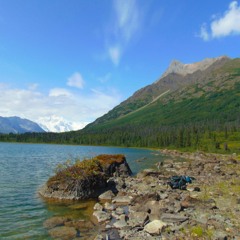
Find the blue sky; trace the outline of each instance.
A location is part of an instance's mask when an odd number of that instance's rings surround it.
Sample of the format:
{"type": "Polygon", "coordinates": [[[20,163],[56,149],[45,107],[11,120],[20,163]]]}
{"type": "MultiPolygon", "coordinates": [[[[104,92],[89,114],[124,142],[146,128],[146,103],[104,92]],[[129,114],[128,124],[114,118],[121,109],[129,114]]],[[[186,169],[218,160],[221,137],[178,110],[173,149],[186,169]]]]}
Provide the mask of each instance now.
{"type": "Polygon", "coordinates": [[[57,0],[0,0],[0,97],[1,101],[0,110],[0,116],[11,116],[15,115],[37,121],[41,118],[53,115],[75,123],[75,127],[79,128],[85,124],[96,119],[130,96],[139,89],[156,81],[166,69],[172,60],[177,59],[184,63],[190,63],[200,61],[205,58],[209,58],[227,55],[232,58],[239,57],[240,47],[240,5],[238,1],[219,0],[203,1],[185,0],[180,1],[174,0],[57,0]]]}

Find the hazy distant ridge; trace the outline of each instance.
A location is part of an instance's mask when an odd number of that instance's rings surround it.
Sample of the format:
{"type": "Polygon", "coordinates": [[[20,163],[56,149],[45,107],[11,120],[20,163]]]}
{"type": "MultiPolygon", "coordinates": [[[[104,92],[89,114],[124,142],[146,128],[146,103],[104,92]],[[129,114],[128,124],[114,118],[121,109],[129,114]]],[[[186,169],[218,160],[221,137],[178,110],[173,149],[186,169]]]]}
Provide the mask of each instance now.
{"type": "Polygon", "coordinates": [[[19,117],[13,116],[15,117],[0,117],[0,133],[16,133],[35,132],[45,132],[38,124],[34,122],[27,119],[23,119],[19,117]]]}

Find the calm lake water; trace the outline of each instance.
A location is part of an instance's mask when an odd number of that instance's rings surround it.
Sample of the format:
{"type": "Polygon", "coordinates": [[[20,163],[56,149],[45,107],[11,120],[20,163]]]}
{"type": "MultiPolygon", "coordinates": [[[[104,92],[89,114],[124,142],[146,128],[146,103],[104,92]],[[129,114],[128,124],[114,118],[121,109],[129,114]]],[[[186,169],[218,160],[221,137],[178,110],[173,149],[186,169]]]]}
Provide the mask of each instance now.
{"type": "Polygon", "coordinates": [[[82,159],[92,157],[99,154],[122,154],[126,155],[127,160],[134,174],[145,168],[153,167],[155,163],[165,158],[156,151],[140,149],[107,147],[83,146],[51,145],[35,144],[0,143],[0,239],[7,239],[11,240],[18,239],[51,239],[47,233],[43,226],[43,222],[50,217],[69,214],[77,218],[85,218],[84,212],[74,210],[69,204],[63,203],[48,203],[42,200],[37,194],[37,190],[54,172],[56,165],[70,159],[74,162],[77,158],[82,159]]]}

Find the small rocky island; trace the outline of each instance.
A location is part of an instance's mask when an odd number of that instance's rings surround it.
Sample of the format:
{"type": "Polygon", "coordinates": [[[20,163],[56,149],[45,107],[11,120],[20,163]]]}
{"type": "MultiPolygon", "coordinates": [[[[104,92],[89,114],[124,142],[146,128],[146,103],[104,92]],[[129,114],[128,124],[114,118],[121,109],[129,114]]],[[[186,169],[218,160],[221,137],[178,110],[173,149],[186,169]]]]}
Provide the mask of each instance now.
{"type": "Polygon", "coordinates": [[[240,162],[236,156],[201,153],[182,153],[175,151],[164,150],[160,152],[167,155],[170,159],[160,163],[153,169],[147,169],[132,177],[130,168],[127,164],[125,157],[121,155],[115,156],[104,155],[96,157],[92,163],[88,162],[83,163],[89,176],[89,184],[81,170],[81,176],[74,180],[71,174],[67,177],[68,181],[64,183],[62,176],[58,175],[50,178],[41,194],[47,197],[52,197],[78,199],[89,197],[98,197],[98,201],[94,207],[91,221],[74,220],[58,217],[47,220],[44,225],[49,229],[49,234],[55,239],[85,239],[104,240],[111,239],[118,240],[122,239],[131,240],[184,239],[240,239],[240,223],[239,219],[240,207],[240,162]],[[192,184],[188,185],[186,190],[176,189],[171,189],[167,183],[170,177],[175,175],[188,175],[195,179],[192,184]],[[92,235],[84,236],[84,231],[92,232],[92,235]],[[97,226],[98,230],[94,232],[93,228],[97,226]],[[180,157],[181,161],[175,160],[180,157]],[[93,180],[95,175],[97,180],[93,180]]]}
{"type": "Polygon", "coordinates": [[[68,164],[62,164],[59,168],[54,176],[50,178],[47,182],[39,191],[40,195],[46,198],[56,199],[63,200],[80,200],[94,198],[98,197],[102,193],[108,190],[110,190],[116,193],[115,183],[109,180],[110,177],[126,177],[131,175],[132,173],[124,155],[118,154],[120,155],[99,155],[91,159],[87,159],[82,161],[79,161],[72,165],[68,164]]]}

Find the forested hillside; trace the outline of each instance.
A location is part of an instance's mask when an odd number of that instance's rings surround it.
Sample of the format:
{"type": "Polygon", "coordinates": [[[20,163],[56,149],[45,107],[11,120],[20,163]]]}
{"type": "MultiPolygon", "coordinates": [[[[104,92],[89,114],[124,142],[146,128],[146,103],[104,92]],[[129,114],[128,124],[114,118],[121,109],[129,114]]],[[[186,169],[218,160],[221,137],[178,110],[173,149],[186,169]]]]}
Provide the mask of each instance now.
{"type": "Polygon", "coordinates": [[[46,133],[42,134],[6,135],[0,135],[2,141],[52,142],[61,143],[98,145],[110,145],[140,147],[160,147],[194,149],[209,151],[231,151],[239,152],[240,146],[240,59],[220,58],[203,70],[198,69],[192,73],[179,73],[173,69],[172,71],[158,81],[149,86],[136,92],[133,96],[93,123],[79,131],[59,134],[50,134],[46,133]]]}

